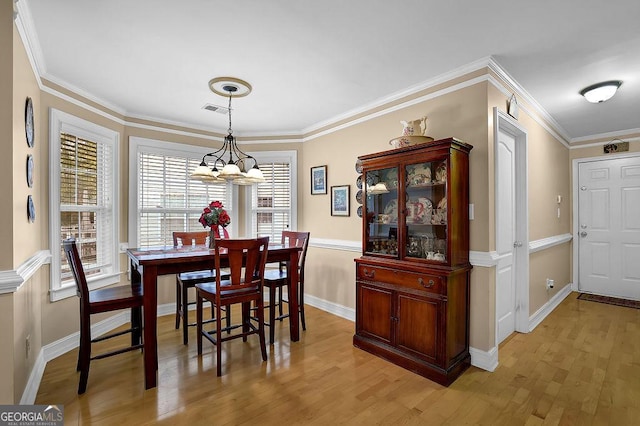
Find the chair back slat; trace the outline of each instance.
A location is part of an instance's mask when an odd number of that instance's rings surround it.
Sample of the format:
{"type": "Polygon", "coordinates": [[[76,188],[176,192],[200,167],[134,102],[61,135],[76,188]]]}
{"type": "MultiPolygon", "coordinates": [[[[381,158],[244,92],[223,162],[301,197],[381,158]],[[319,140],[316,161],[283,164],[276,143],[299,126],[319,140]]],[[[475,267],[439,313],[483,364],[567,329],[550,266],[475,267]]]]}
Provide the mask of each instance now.
{"type": "Polygon", "coordinates": [[[173,239],[173,246],[178,247],[181,240],[183,245],[190,245],[194,239],[196,245],[204,245],[209,235],[209,231],[197,231],[193,232],[183,231],[175,231],[172,233],[173,239]]]}
{"type": "Polygon", "coordinates": [[[77,294],[80,298],[81,304],[88,307],[89,303],[89,291],[83,267],[77,247],[75,238],[70,238],[63,241],[63,247],[67,257],[74,280],[76,284],[77,294]]]}
{"type": "MultiPolygon", "coordinates": [[[[208,244],[208,239],[210,235],[210,231],[173,231],[172,235],[173,239],[173,246],[178,247],[181,240],[183,245],[191,245],[192,241],[197,245],[204,245],[208,244]]],[[[223,227],[219,227],[222,229],[221,238],[228,239],[229,237],[228,231],[223,227]]]]}
{"type": "Polygon", "coordinates": [[[300,280],[303,278],[305,262],[306,260],[306,254],[309,242],[310,232],[282,231],[282,237],[281,242],[284,244],[294,245],[303,248],[300,254],[299,259],[299,272],[301,276],[300,280]]]}
{"type": "Polygon", "coordinates": [[[267,255],[269,237],[265,237],[254,239],[234,239],[220,240],[216,241],[215,254],[216,281],[217,295],[221,295],[219,289],[226,290],[245,290],[249,291],[254,290],[260,292],[262,291],[263,278],[267,255]],[[226,256],[228,260],[227,274],[230,277],[224,281],[220,276],[224,275],[220,272],[221,268],[225,267],[221,262],[220,252],[226,252],[226,256]]]}

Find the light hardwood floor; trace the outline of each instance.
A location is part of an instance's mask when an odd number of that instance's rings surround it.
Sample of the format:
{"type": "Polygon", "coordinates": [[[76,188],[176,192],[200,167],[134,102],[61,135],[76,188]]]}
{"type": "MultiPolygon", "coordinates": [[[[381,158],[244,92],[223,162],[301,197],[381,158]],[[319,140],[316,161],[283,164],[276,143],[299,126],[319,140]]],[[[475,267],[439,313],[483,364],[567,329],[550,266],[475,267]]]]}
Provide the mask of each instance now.
{"type": "Polygon", "coordinates": [[[578,300],[574,292],[530,334],[513,334],[499,349],[500,366],[492,373],[472,367],[448,388],[442,386],[353,347],[354,323],[307,306],[307,331],[301,333],[300,343],[289,343],[286,320],[276,330],[277,343],[270,348],[268,362],[262,362],[257,337],[252,335],[246,344],[239,340],[224,343],[225,355],[222,378],[216,378],[214,347],[205,340],[203,357],[196,355],[195,329],[191,329],[189,347],[181,344],[181,331],[173,329],[174,316],[162,317],[158,323],[159,353],[159,387],[145,392],[143,384],[142,354],[135,352],[92,362],[86,395],[77,396],[78,375],[75,371],[77,351],[70,352],[48,363],[35,404],[64,404],[65,424],[123,425],[128,424],[207,425],[270,424],[354,425],[396,424],[571,425],[640,425],[640,310],[578,300]]]}

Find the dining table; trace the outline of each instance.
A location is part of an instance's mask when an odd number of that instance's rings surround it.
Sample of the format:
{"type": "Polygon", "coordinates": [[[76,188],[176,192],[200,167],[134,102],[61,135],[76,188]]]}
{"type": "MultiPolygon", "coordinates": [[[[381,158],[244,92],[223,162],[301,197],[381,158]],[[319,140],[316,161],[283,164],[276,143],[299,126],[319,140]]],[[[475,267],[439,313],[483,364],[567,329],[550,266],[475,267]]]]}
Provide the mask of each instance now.
{"type": "MultiPolygon", "coordinates": [[[[213,269],[215,254],[215,250],[206,246],[190,246],[186,245],[178,247],[168,246],[137,248],[131,248],[126,251],[131,263],[131,286],[141,285],[143,289],[143,338],[145,383],[145,389],[150,389],[157,386],[158,359],[157,352],[157,280],[159,276],[194,271],[213,269]]],[[[299,257],[303,247],[293,245],[270,242],[268,246],[267,263],[280,262],[286,262],[290,265],[298,265],[299,257]]],[[[289,305],[290,312],[299,312],[298,281],[298,267],[289,267],[289,305]]],[[[299,340],[299,315],[290,315],[289,320],[291,341],[295,342],[299,340]]],[[[224,267],[226,261],[226,251],[220,249],[221,262],[224,267]]]]}

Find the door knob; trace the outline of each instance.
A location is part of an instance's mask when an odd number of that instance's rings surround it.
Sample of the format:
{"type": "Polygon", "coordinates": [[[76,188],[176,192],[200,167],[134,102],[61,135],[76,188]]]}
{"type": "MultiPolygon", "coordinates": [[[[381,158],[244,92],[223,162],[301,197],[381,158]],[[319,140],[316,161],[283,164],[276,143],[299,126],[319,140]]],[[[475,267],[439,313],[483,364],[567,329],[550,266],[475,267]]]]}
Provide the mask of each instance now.
{"type": "Polygon", "coordinates": [[[514,242],[513,247],[514,245],[514,248],[522,247],[523,243],[521,241],[518,241],[514,242]]]}
{"type": "Polygon", "coordinates": [[[585,237],[588,235],[586,231],[581,231],[580,234],[580,236],[584,238],[585,237]]]}

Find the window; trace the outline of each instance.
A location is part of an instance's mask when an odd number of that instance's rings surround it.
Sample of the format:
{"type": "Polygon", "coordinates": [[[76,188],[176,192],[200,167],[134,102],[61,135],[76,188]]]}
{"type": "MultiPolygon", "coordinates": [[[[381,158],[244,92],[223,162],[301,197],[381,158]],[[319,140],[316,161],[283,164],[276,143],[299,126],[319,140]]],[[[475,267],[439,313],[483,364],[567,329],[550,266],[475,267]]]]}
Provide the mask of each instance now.
{"type": "Polygon", "coordinates": [[[197,167],[205,153],[210,152],[212,148],[208,148],[130,137],[130,198],[129,205],[130,243],[137,247],[172,245],[172,231],[200,231],[205,230],[198,221],[203,209],[213,200],[220,200],[233,220],[227,228],[230,234],[234,236],[234,225],[237,219],[233,199],[234,192],[231,184],[216,185],[203,183],[189,178],[192,171],[197,167]]]}
{"type": "Polygon", "coordinates": [[[90,287],[94,288],[119,282],[120,276],[118,245],[118,155],[119,133],[54,109],[50,110],[50,196],[51,214],[50,245],[52,253],[50,295],[52,301],[76,295],[76,287],[61,244],[64,239],[71,237],[76,239],[80,255],[90,287]]]}
{"type": "Polygon", "coordinates": [[[284,151],[282,152],[256,152],[251,154],[256,158],[267,182],[256,185],[250,193],[251,216],[247,218],[249,223],[248,228],[253,236],[269,236],[272,241],[280,241],[282,230],[297,229],[297,220],[296,216],[297,208],[295,201],[296,187],[296,151],[284,151]]]}

